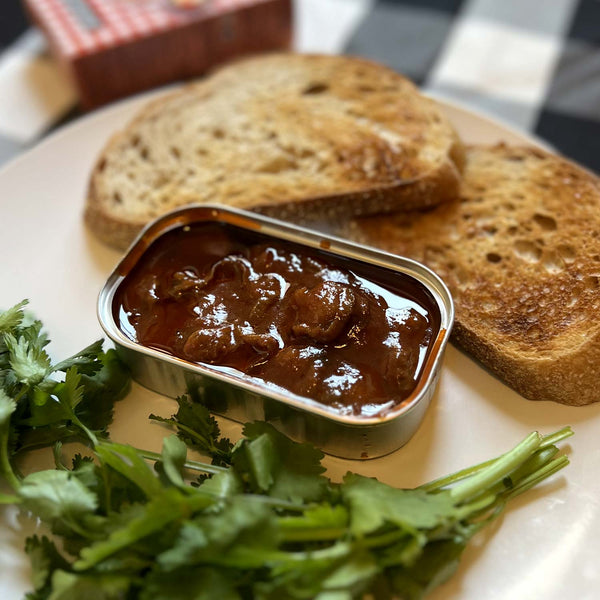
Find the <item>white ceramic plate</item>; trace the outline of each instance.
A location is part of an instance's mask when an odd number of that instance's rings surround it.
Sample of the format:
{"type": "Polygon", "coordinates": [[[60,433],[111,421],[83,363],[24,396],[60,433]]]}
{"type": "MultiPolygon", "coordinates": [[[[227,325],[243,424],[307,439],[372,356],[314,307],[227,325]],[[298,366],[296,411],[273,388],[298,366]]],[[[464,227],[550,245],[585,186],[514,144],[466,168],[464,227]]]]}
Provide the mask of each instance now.
{"type": "MultiPolygon", "coordinates": [[[[439,388],[422,426],[408,446],[385,458],[361,463],[328,458],[331,476],[338,478],[348,469],[377,477],[396,486],[411,487],[507,451],[533,429],[549,432],[570,423],[577,432],[571,443],[571,465],[551,481],[516,500],[496,524],[475,538],[466,552],[457,575],[430,596],[431,600],[553,599],[598,599],[600,542],[600,405],[578,408],[525,401],[454,348],[449,347],[439,388]]],[[[0,171],[0,306],[5,308],[25,298],[31,299],[31,307],[45,323],[53,342],[48,349],[56,359],[70,355],[102,335],[95,312],[97,294],[120,255],[98,243],[82,226],[82,210],[88,177],[94,161],[110,134],[125,124],[147,97],[139,97],[103,110],[70,125],[0,171]]],[[[29,565],[22,551],[24,535],[31,533],[34,527],[12,509],[0,508],[0,599],[17,600],[29,589],[29,565]]],[[[149,412],[171,415],[173,402],[136,386],[128,399],[119,404],[112,433],[113,439],[158,449],[161,429],[146,422],[149,412]]],[[[442,106],[466,142],[535,141],[493,120],[442,100],[442,106]]]]}

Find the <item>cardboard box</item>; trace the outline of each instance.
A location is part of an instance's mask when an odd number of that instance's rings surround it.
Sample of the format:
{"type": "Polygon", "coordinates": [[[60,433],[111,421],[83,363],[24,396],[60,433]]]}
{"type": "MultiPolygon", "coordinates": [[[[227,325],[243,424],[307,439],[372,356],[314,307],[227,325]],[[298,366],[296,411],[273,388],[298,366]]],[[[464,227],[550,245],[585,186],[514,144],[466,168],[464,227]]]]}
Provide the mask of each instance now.
{"type": "Polygon", "coordinates": [[[214,66],[241,55],[274,50],[290,49],[292,41],[292,0],[23,0],[31,19],[46,35],[52,52],[67,70],[79,92],[83,108],[91,108],[125,96],[171,82],[189,79],[200,75],[214,66]]]}

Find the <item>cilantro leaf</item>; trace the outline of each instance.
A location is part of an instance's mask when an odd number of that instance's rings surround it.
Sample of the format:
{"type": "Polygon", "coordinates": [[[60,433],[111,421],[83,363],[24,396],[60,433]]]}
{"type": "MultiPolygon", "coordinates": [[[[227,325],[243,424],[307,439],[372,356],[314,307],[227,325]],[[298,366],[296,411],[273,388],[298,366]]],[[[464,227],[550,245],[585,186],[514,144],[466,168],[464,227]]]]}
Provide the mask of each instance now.
{"type": "Polygon", "coordinates": [[[70,565],[57,549],[55,544],[45,536],[41,538],[35,535],[26,539],[25,551],[30,560],[32,571],[32,581],[35,591],[44,597],[48,595],[51,584],[50,579],[55,570],[68,570],[70,565]]]}
{"type": "Polygon", "coordinates": [[[0,427],[4,426],[8,426],[11,416],[16,410],[16,402],[6,394],[4,390],[0,388],[0,427]]]}
{"type": "Polygon", "coordinates": [[[160,482],[148,465],[144,459],[136,449],[130,446],[116,443],[101,442],[96,445],[95,452],[103,464],[109,466],[136,486],[149,498],[161,493],[162,487],[160,482]]]}
{"type": "Polygon", "coordinates": [[[407,600],[420,600],[431,591],[449,579],[456,570],[461,556],[469,538],[458,535],[450,539],[434,540],[428,544],[415,562],[407,566],[392,569],[388,570],[388,580],[393,590],[407,600]]]}
{"type": "Polygon", "coordinates": [[[172,572],[166,573],[156,569],[147,576],[139,596],[140,600],[188,600],[192,598],[196,600],[243,600],[236,590],[234,574],[218,569],[203,567],[192,569],[181,569],[172,572]]]}
{"type": "Polygon", "coordinates": [[[14,472],[10,459],[11,449],[10,450],[11,442],[11,418],[17,407],[16,402],[6,394],[2,388],[0,388],[0,473],[11,485],[16,490],[19,486],[19,482],[14,472]]]}
{"type": "Polygon", "coordinates": [[[92,456],[83,456],[78,453],[72,458],[72,468],[71,473],[87,488],[95,491],[98,487],[100,478],[97,467],[92,456]]]}
{"type": "Polygon", "coordinates": [[[183,441],[173,435],[168,437],[163,440],[163,446],[161,454],[161,460],[156,463],[155,467],[162,477],[164,483],[173,485],[181,488],[185,488],[186,484],[183,477],[184,466],[187,458],[187,447],[183,441]]]}
{"type": "Polygon", "coordinates": [[[49,344],[49,340],[46,334],[43,330],[43,323],[35,318],[32,314],[26,312],[20,326],[15,330],[16,336],[25,340],[29,343],[40,348],[44,348],[49,344]]]}
{"type": "Polygon", "coordinates": [[[58,363],[53,366],[53,371],[67,371],[73,367],[77,367],[77,371],[82,374],[93,375],[103,366],[99,359],[102,352],[103,340],[100,339],[85,348],[69,358],[58,363]]]}
{"type": "Polygon", "coordinates": [[[43,520],[50,523],[57,519],[63,519],[70,522],[74,522],[91,512],[95,512],[98,505],[97,497],[68,471],[47,470],[32,473],[23,479],[17,494],[22,498],[24,508],[35,514],[43,520]]]}
{"type": "Polygon", "coordinates": [[[83,399],[84,388],[80,385],[81,381],[81,376],[76,367],[70,367],[66,373],[65,381],[55,387],[54,392],[59,398],[62,404],[66,405],[74,414],[77,407],[83,399]]]}
{"type": "Polygon", "coordinates": [[[80,574],[57,570],[52,577],[52,591],[47,600],[75,600],[79,599],[94,600],[123,600],[131,586],[132,582],[130,577],[117,574],[80,574]]]}
{"type": "Polygon", "coordinates": [[[170,425],[176,428],[178,436],[185,442],[187,446],[202,453],[208,454],[212,457],[215,464],[228,464],[230,460],[231,442],[225,438],[221,438],[220,429],[217,422],[206,407],[198,402],[194,402],[187,396],[181,396],[176,399],[178,406],[178,412],[169,419],[152,414],[149,419],[170,425]]]}
{"type": "Polygon", "coordinates": [[[333,570],[321,583],[320,588],[324,591],[319,593],[316,597],[321,599],[339,597],[337,595],[346,593],[348,598],[356,598],[366,591],[373,578],[380,572],[375,557],[370,552],[363,550],[358,550],[340,565],[333,570]]]}
{"type": "Polygon", "coordinates": [[[276,523],[271,509],[266,504],[239,495],[226,502],[218,513],[212,512],[208,515],[198,517],[184,524],[172,547],[158,556],[157,561],[162,568],[167,570],[199,564],[211,564],[239,568],[256,568],[264,565],[265,557],[271,557],[276,550],[279,540],[276,523]]]}
{"type": "Polygon", "coordinates": [[[243,484],[237,473],[233,470],[229,470],[224,472],[215,474],[211,477],[204,480],[200,486],[203,491],[221,498],[226,498],[243,493],[243,484]]]}
{"type": "Polygon", "coordinates": [[[388,523],[404,528],[408,531],[415,531],[419,529],[431,529],[448,524],[458,513],[454,502],[448,492],[444,491],[434,494],[429,494],[423,490],[398,490],[373,479],[354,474],[346,474],[341,492],[351,511],[351,529],[354,534],[360,537],[378,530],[388,523]]]}
{"type": "Polygon", "coordinates": [[[234,448],[232,467],[240,474],[244,473],[244,478],[249,484],[252,491],[295,502],[319,501],[330,491],[328,479],[322,475],[325,470],[321,463],[323,453],[311,445],[294,442],[276,430],[272,425],[262,422],[245,424],[244,431],[245,440],[234,448]]]}
{"type": "Polygon", "coordinates": [[[175,488],[162,489],[145,504],[142,511],[138,511],[127,523],[118,528],[113,530],[107,538],[94,543],[86,547],[81,551],[79,560],[75,564],[75,569],[84,570],[93,567],[105,559],[137,542],[159,533],[192,512],[211,505],[213,501],[208,497],[197,494],[195,496],[185,495],[175,488]]]}
{"type": "Polygon", "coordinates": [[[124,397],[130,388],[130,378],[128,372],[119,360],[114,350],[110,350],[105,354],[101,354],[98,358],[100,369],[92,375],[80,374],[76,367],[70,367],[63,382],[55,382],[47,379],[41,384],[47,387],[47,391],[40,390],[38,386],[22,399],[20,417],[14,424],[13,429],[15,452],[52,445],[57,441],[69,441],[78,440],[88,444],[90,438],[105,437],[108,426],[112,422],[114,403],[124,397]]]}
{"type": "Polygon", "coordinates": [[[12,331],[20,325],[24,318],[24,313],[23,309],[27,305],[29,301],[25,299],[16,305],[4,311],[0,311],[0,334],[8,333],[12,331]]]}
{"type": "Polygon", "coordinates": [[[39,428],[60,423],[70,419],[72,414],[65,405],[59,401],[57,397],[46,394],[43,401],[35,401],[30,404],[30,417],[20,419],[18,423],[19,427],[39,428]]]}
{"type": "Polygon", "coordinates": [[[131,381],[129,371],[120,360],[115,350],[111,349],[105,353],[99,355],[98,359],[101,365],[100,369],[92,375],[85,373],[81,375],[80,383],[83,387],[83,399],[77,407],[77,414],[80,420],[88,427],[97,433],[105,431],[112,421],[114,404],[126,396],[130,389],[131,381]]]}
{"type": "Polygon", "coordinates": [[[23,337],[16,338],[11,332],[4,335],[4,341],[9,354],[9,364],[17,380],[29,386],[33,386],[41,382],[51,372],[51,361],[42,344],[23,337]]]}

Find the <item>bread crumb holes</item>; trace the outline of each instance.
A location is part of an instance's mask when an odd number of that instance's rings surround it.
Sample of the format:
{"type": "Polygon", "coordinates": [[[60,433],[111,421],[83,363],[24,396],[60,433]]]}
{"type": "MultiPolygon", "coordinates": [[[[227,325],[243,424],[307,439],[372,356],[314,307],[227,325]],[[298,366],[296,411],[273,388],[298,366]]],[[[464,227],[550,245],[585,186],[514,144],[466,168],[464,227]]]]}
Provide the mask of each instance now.
{"type": "Polygon", "coordinates": [[[557,229],[557,224],[555,219],[549,216],[538,213],[536,213],[533,218],[537,225],[541,227],[544,231],[553,231],[557,229]]]}
{"type": "Polygon", "coordinates": [[[542,251],[536,244],[529,240],[517,240],[514,244],[514,251],[517,257],[521,258],[521,259],[531,263],[537,263],[541,259],[542,251]]]}
{"type": "Polygon", "coordinates": [[[312,83],[302,91],[302,95],[313,95],[320,94],[325,92],[329,89],[328,85],[322,82],[316,82],[312,83]]]}
{"type": "MultiPolygon", "coordinates": [[[[574,262],[576,256],[576,252],[575,248],[567,244],[563,244],[558,246],[557,250],[560,256],[564,262],[569,264],[574,262]]],[[[594,257],[596,259],[600,257],[594,257]]]]}
{"type": "Polygon", "coordinates": [[[500,255],[494,252],[488,252],[486,256],[487,261],[493,264],[496,264],[501,262],[502,258],[500,255]]]}
{"type": "Polygon", "coordinates": [[[543,259],[543,266],[548,272],[552,274],[560,272],[564,269],[564,264],[562,260],[558,254],[554,250],[546,253],[543,259]]]}

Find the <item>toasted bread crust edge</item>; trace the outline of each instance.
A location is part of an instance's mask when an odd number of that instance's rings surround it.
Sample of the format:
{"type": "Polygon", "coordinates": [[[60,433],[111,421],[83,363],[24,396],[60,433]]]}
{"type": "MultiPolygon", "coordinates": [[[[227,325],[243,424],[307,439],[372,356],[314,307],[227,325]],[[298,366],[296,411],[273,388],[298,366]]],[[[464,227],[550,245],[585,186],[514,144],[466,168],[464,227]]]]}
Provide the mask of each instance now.
{"type": "MultiPolygon", "coordinates": [[[[344,194],[308,198],[273,204],[257,205],[250,210],[275,218],[305,224],[349,218],[355,216],[362,216],[393,212],[397,210],[407,210],[428,208],[456,198],[460,187],[460,171],[455,163],[449,161],[439,169],[424,178],[394,186],[344,194]]],[[[84,220],[88,228],[102,241],[108,245],[120,250],[126,249],[147,223],[125,221],[106,214],[97,198],[92,178],[88,191],[88,196],[84,212],[84,220]]],[[[459,156],[462,150],[456,150],[459,156]]]]}
{"type": "MultiPolygon", "coordinates": [[[[399,210],[426,209],[456,198],[459,194],[462,170],[465,162],[465,148],[456,133],[449,151],[447,161],[434,171],[412,181],[404,181],[397,185],[338,194],[279,202],[275,205],[268,203],[262,205],[258,202],[251,210],[272,217],[304,224],[312,222],[345,219],[355,216],[362,216],[393,212],[399,210]]],[[[95,180],[98,175],[104,156],[116,142],[121,133],[117,133],[108,143],[94,167],[88,186],[87,198],[84,210],[84,221],[92,233],[105,244],[120,250],[126,249],[147,223],[119,219],[104,212],[97,195],[95,180]]]]}
{"type": "Polygon", "coordinates": [[[301,199],[288,202],[281,202],[276,205],[256,205],[252,210],[272,217],[304,223],[323,220],[328,221],[349,218],[355,216],[365,216],[404,210],[426,209],[456,198],[459,192],[461,175],[457,165],[449,161],[439,169],[417,180],[404,182],[398,185],[342,194],[301,199]]]}
{"type": "MultiPolygon", "coordinates": [[[[396,186],[337,195],[309,198],[276,204],[258,204],[250,210],[271,217],[303,224],[349,218],[353,216],[362,216],[392,212],[399,209],[405,210],[428,208],[456,198],[460,185],[460,172],[455,164],[448,162],[434,174],[426,178],[396,186]]],[[[108,245],[120,250],[126,249],[147,223],[120,220],[106,214],[97,200],[93,183],[89,188],[87,201],[84,212],[84,219],[87,226],[99,239],[108,245]]]]}
{"type": "Polygon", "coordinates": [[[569,355],[544,359],[527,360],[520,356],[510,356],[500,350],[468,329],[460,320],[456,319],[451,340],[453,344],[469,356],[475,359],[490,372],[526,399],[532,401],[549,401],[570,406],[584,406],[600,401],[600,388],[597,381],[596,366],[600,360],[600,339],[596,338],[591,340],[576,352],[569,355]]]}

